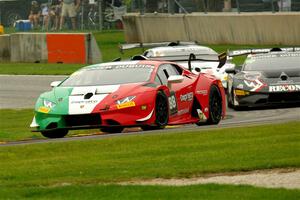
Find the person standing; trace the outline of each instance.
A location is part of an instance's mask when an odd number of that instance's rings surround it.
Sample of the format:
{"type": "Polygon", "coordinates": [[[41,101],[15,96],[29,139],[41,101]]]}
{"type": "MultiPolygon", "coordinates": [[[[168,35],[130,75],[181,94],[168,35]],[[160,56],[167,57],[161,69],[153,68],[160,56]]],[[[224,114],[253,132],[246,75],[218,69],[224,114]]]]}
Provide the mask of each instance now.
{"type": "Polygon", "coordinates": [[[75,30],[76,28],[76,21],[77,11],[80,5],[80,0],[63,0],[62,6],[62,10],[60,24],[60,29],[61,31],[64,25],[65,19],[66,17],[70,17],[72,25],[72,29],[75,30]]]}

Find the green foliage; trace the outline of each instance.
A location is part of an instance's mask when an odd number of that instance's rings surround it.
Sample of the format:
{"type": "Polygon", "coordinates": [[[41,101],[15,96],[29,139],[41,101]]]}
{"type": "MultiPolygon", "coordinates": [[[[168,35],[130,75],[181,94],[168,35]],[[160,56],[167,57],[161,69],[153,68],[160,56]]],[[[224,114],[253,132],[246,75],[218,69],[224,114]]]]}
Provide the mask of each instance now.
{"type": "Polygon", "coordinates": [[[300,126],[299,122],[291,122],[285,124],[281,124],[239,128],[227,128],[215,130],[206,130],[178,133],[163,133],[132,135],[94,139],[90,140],[63,142],[50,142],[41,144],[9,146],[1,146],[0,157],[1,162],[0,173],[1,187],[25,187],[48,186],[65,183],[74,184],[87,184],[110,183],[140,179],[183,177],[187,178],[208,173],[212,173],[290,167],[300,167],[300,126]]]}

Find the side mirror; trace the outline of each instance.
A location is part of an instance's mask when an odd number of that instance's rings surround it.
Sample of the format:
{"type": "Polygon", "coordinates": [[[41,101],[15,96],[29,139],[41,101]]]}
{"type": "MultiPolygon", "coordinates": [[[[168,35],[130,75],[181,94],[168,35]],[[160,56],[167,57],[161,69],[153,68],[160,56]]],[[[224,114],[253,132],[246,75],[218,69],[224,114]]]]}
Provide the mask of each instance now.
{"type": "Polygon", "coordinates": [[[52,81],[50,85],[52,88],[56,87],[61,84],[62,81],[54,81],[53,82],[52,81]]]}
{"type": "Polygon", "coordinates": [[[168,80],[168,87],[171,88],[171,84],[176,83],[181,83],[184,79],[185,78],[181,75],[173,75],[169,77],[168,80]]]}
{"type": "Polygon", "coordinates": [[[235,68],[229,68],[225,69],[225,72],[229,74],[236,74],[236,72],[237,72],[235,68]]]}

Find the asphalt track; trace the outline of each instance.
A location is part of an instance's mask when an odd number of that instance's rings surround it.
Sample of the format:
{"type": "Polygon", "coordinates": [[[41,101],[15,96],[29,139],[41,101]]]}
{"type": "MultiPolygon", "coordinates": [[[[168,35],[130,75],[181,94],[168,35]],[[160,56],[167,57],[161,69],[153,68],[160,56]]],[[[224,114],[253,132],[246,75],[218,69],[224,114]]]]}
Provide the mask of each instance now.
{"type": "MultiPolygon", "coordinates": [[[[43,76],[35,75],[31,76],[23,75],[0,75],[0,109],[10,109],[33,108],[36,100],[40,93],[51,89],[50,84],[52,81],[63,80],[66,76],[43,76]]],[[[291,121],[300,121],[300,105],[292,105],[294,106],[276,107],[257,109],[252,109],[241,111],[235,111],[229,108],[227,111],[226,119],[222,120],[219,125],[209,126],[204,126],[188,125],[171,127],[163,130],[165,133],[170,132],[178,132],[198,130],[223,128],[230,127],[249,126],[259,124],[270,124],[291,121]]],[[[136,128],[134,129],[127,129],[126,133],[105,135],[100,134],[78,137],[72,137],[60,139],[50,139],[25,141],[8,143],[6,144],[1,144],[1,146],[6,145],[24,144],[39,143],[59,141],[81,140],[99,138],[122,136],[136,134],[154,134],[162,131],[162,130],[154,131],[149,131],[143,132],[136,128]]]]}

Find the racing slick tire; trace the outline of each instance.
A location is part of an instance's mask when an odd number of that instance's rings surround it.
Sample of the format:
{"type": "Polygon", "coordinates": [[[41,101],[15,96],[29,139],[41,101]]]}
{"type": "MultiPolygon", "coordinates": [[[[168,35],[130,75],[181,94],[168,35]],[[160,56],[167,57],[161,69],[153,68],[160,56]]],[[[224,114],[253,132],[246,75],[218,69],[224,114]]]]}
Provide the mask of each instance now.
{"type": "Polygon", "coordinates": [[[45,137],[53,139],[56,138],[62,138],[68,134],[68,130],[62,129],[64,130],[57,130],[49,131],[45,131],[43,132],[42,130],[41,134],[45,137]]]}
{"type": "Polygon", "coordinates": [[[220,121],[222,117],[222,97],[220,92],[217,86],[216,85],[212,85],[210,89],[209,102],[209,116],[206,123],[207,124],[211,125],[212,124],[218,124],[220,121]]]}
{"type": "Polygon", "coordinates": [[[120,127],[119,126],[115,127],[104,127],[100,129],[102,132],[109,133],[113,133],[111,134],[116,133],[121,133],[124,129],[124,127],[120,127]]]}
{"type": "Polygon", "coordinates": [[[141,127],[141,129],[145,131],[152,130],[164,129],[168,122],[169,118],[169,117],[168,99],[164,92],[160,91],[159,90],[156,97],[155,108],[155,124],[154,126],[146,125],[141,127]]]}

